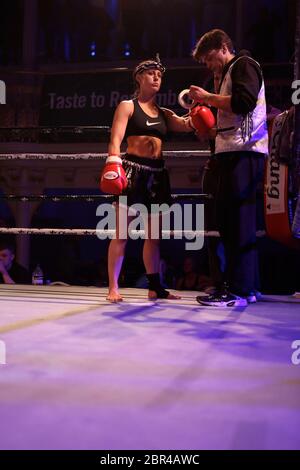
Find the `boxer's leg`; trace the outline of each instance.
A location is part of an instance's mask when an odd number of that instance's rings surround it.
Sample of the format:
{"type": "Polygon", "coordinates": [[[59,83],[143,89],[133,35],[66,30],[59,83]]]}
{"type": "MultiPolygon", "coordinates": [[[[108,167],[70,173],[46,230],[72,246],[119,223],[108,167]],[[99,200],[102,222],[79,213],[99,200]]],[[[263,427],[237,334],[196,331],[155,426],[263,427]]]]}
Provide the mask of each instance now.
{"type": "Polygon", "coordinates": [[[120,215],[121,211],[123,211],[121,220],[125,220],[128,228],[129,218],[127,212],[127,207],[123,207],[118,204],[116,206],[116,238],[111,240],[109,247],[108,254],[108,266],[109,286],[109,290],[107,300],[111,302],[118,302],[123,300],[119,292],[118,281],[122,266],[124,258],[125,250],[127,242],[127,238],[125,239],[120,238],[120,215]]]}

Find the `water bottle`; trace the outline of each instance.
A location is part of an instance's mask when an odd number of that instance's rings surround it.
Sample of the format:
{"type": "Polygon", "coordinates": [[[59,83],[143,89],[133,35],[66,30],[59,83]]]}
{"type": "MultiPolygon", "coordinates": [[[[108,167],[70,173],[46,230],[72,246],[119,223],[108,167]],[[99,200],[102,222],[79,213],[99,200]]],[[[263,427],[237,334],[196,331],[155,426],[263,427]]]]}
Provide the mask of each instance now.
{"type": "Polygon", "coordinates": [[[40,264],[38,264],[32,274],[32,284],[35,285],[43,285],[43,272],[39,265],[40,264]]]}

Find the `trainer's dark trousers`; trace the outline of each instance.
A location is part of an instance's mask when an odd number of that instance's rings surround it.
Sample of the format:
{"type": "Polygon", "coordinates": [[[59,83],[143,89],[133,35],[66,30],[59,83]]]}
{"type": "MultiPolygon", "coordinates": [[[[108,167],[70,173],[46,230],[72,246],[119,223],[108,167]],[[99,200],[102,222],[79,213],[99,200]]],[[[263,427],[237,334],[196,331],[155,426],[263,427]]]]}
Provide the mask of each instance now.
{"type": "MultiPolygon", "coordinates": [[[[205,230],[210,231],[217,231],[216,208],[216,195],[218,187],[218,177],[219,167],[217,159],[212,155],[207,161],[204,170],[202,184],[202,191],[212,197],[205,202],[204,210],[205,230]]],[[[220,238],[212,237],[208,237],[206,241],[207,243],[208,252],[209,274],[213,281],[213,285],[219,290],[222,286],[223,282],[224,260],[220,259],[217,251],[222,243],[220,238]]]]}
{"type": "Polygon", "coordinates": [[[228,285],[230,291],[238,295],[247,295],[257,287],[257,278],[258,264],[256,246],[256,197],[257,187],[262,178],[264,169],[264,155],[256,152],[230,152],[215,155],[217,163],[217,171],[216,212],[217,227],[224,245],[226,260],[226,267],[224,275],[224,280],[228,285]]]}

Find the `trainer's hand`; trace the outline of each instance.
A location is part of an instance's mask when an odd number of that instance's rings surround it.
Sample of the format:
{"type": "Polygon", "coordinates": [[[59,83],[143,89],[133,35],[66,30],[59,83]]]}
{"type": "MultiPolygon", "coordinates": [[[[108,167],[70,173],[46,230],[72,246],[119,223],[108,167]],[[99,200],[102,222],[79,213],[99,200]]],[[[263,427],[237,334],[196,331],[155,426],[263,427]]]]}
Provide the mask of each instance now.
{"type": "Polygon", "coordinates": [[[206,104],[208,104],[208,100],[210,95],[211,94],[202,88],[197,86],[191,85],[189,89],[189,97],[196,102],[206,104]]]}

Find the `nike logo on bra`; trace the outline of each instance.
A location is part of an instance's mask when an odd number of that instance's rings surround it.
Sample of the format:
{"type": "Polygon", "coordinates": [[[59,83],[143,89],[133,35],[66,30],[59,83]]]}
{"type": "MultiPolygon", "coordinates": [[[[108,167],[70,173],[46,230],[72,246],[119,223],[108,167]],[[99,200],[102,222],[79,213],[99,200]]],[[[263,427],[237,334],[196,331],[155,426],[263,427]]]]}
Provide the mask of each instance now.
{"type": "Polygon", "coordinates": [[[151,126],[156,125],[162,123],[160,121],[156,122],[152,122],[152,123],[147,120],[146,123],[147,126],[151,126]]]}

